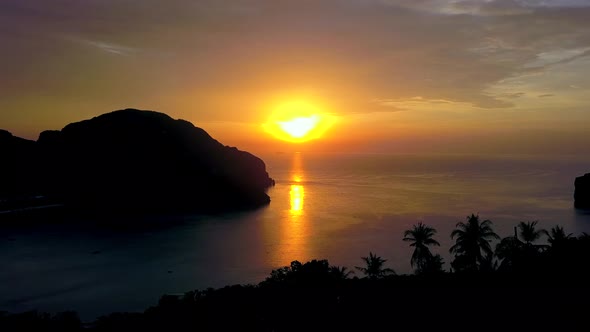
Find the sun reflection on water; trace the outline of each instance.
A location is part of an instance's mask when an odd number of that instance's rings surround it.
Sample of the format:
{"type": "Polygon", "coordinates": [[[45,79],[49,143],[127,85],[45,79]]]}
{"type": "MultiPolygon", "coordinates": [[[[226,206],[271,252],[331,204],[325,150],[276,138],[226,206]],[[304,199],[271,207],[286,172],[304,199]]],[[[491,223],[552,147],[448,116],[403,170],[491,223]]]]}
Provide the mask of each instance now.
{"type": "Polygon", "coordinates": [[[295,153],[292,157],[289,170],[285,177],[285,181],[280,181],[272,190],[275,192],[273,196],[275,206],[281,206],[280,215],[268,220],[265,237],[265,241],[270,244],[269,259],[269,264],[274,268],[289,265],[293,260],[306,261],[310,259],[310,250],[309,246],[311,229],[306,209],[309,203],[310,195],[309,188],[306,188],[307,175],[304,171],[302,156],[300,153],[295,153]]]}
{"type": "Polygon", "coordinates": [[[303,211],[304,189],[302,185],[291,185],[290,196],[290,205],[291,209],[290,210],[292,215],[301,215],[303,211]]]}
{"type": "Polygon", "coordinates": [[[293,183],[290,187],[290,211],[292,216],[297,216],[302,215],[303,211],[304,201],[303,171],[301,153],[295,153],[293,160],[291,171],[291,178],[293,183]]]}
{"type": "Polygon", "coordinates": [[[278,250],[275,254],[274,260],[281,265],[287,265],[293,260],[304,260],[308,258],[308,248],[309,224],[305,213],[306,199],[304,182],[305,178],[301,153],[296,153],[293,157],[289,178],[290,182],[289,186],[285,188],[289,190],[288,205],[284,211],[284,216],[280,222],[279,231],[280,233],[278,250]]]}

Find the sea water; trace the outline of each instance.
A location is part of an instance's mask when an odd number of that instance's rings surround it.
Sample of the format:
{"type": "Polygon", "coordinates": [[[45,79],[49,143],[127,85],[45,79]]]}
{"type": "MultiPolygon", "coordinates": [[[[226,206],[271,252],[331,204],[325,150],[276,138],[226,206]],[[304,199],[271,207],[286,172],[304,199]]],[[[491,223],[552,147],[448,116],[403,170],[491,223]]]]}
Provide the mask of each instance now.
{"type": "Polygon", "coordinates": [[[191,290],[240,283],[258,283],[268,276],[271,270],[289,264],[292,260],[328,259],[331,264],[351,268],[362,265],[361,257],[373,252],[387,260],[386,265],[400,274],[413,272],[410,265],[411,248],[402,240],[404,231],[417,222],[423,222],[437,229],[436,238],[442,245],[432,250],[444,257],[447,269],[451,257],[448,251],[453,242],[450,235],[456,224],[474,213],[491,220],[499,236],[513,235],[514,226],[521,221],[539,221],[538,227],[549,228],[558,224],[575,235],[590,231],[590,214],[573,208],[573,182],[575,177],[590,171],[590,157],[435,155],[337,154],[275,153],[261,156],[277,185],[268,191],[272,201],[269,206],[253,211],[215,216],[187,215],[145,220],[150,227],[118,229],[110,227],[87,227],[82,219],[79,225],[49,225],[21,228],[0,228],[0,310],[17,312],[34,309],[53,312],[75,310],[87,321],[114,311],[141,311],[156,303],[162,294],[179,294],[191,290]]]}

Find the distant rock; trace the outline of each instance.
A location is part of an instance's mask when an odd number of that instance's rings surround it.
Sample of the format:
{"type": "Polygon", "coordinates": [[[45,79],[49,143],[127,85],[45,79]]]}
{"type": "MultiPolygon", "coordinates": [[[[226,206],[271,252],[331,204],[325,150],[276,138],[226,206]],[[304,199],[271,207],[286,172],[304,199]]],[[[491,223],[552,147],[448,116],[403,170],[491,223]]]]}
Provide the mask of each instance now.
{"type": "MultiPolygon", "coordinates": [[[[30,194],[47,196],[83,211],[102,212],[217,212],[258,207],[269,203],[270,199],[265,190],[275,183],[269,176],[263,161],[250,153],[222,145],[203,130],[184,120],[175,120],[164,114],[155,112],[128,109],[105,114],[92,119],[70,124],[60,131],[44,131],[36,142],[11,138],[4,132],[0,132],[0,153],[4,153],[3,141],[9,141],[8,146],[15,151],[11,157],[16,168],[24,162],[33,163],[35,171],[31,174],[15,171],[14,176],[21,180],[27,178],[34,179],[35,185],[29,189],[30,194]],[[30,158],[17,159],[18,154],[31,154],[30,158]]],[[[8,176],[2,173],[0,180],[8,176]]]]}
{"type": "Polygon", "coordinates": [[[575,178],[575,189],[574,196],[575,204],[574,202],[576,208],[590,209],[590,173],[587,173],[583,176],[575,178]]]}

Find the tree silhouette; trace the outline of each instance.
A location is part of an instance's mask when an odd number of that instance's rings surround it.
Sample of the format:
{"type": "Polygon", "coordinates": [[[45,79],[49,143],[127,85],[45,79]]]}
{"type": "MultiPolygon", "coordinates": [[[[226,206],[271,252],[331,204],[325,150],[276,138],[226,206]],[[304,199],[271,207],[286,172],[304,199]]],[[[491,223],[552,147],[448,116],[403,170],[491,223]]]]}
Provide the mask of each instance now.
{"type": "Polygon", "coordinates": [[[491,273],[495,272],[498,268],[498,262],[494,260],[494,255],[493,253],[491,254],[486,254],[483,258],[479,264],[479,272],[482,273],[491,273]]]}
{"type": "Polygon", "coordinates": [[[525,244],[529,245],[533,245],[533,242],[537,241],[542,235],[548,233],[542,229],[537,230],[536,227],[538,221],[533,221],[531,222],[520,222],[517,227],[518,227],[520,236],[525,244]]]}
{"type": "MultiPolygon", "coordinates": [[[[529,274],[534,273],[539,270],[543,260],[542,253],[549,247],[545,245],[539,245],[533,244],[544,234],[548,234],[546,230],[536,228],[538,221],[520,222],[515,229],[515,235],[508,237],[502,239],[500,243],[496,246],[496,256],[501,260],[500,269],[504,271],[509,271],[529,274]]],[[[557,229],[555,232],[560,233],[557,229]]]]}
{"type": "Polygon", "coordinates": [[[389,268],[384,268],[384,264],[387,260],[380,257],[370,252],[369,257],[361,257],[365,263],[367,267],[354,267],[365,274],[368,278],[373,279],[379,279],[391,274],[395,274],[395,271],[389,268]]]}
{"type": "Polygon", "coordinates": [[[548,236],[548,242],[553,246],[559,245],[564,243],[572,239],[572,233],[566,234],[563,227],[556,225],[556,226],[552,228],[549,232],[545,231],[544,233],[548,236]]]}
{"type": "Polygon", "coordinates": [[[524,243],[515,236],[509,236],[504,238],[497,244],[495,252],[496,256],[501,260],[500,269],[503,270],[507,270],[512,269],[519,260],[523,250],[524,243]]]}
{"type": "Polygon", "coordinates": [[[328,283],[335,280],[343,280],[348,279],[353,272],[348,270],[346,267],[330,266],[328,260],[323,259],[319,260],[314,259],[305,263],[302,263],[296,260],[291,262],[290,266],[285,266],[271,271],[270,277],[266,278],[265,282],[268,284],[275,284],[289,282],[313,284],[311,283],[328,283]]]}
{"type": "Polygon", "coordinates": [[[556,225],[555,227],[551,228],[549,232],[545,232],[548,237],[548,241],[550,245],[546,252],[547,254],[549,271],[556,275],[559,273],[564,274],[569,274],[579,276],[584,275],[590,265],[590,260],[583,258],[588,250],[588,245],[584,249],[583,241],[579,241],[585,237],[581,236],[578,238],[572,236],[572,233],[567,234],[562,227],[556,225]]]}
{"type": "Polygon", "coordinates": [[[443,258],[438,254],[429,257],[425,260],[423,264],[416,272],[418,274],[426,275],[439,274],[444,272],[443,266],[444,262],[443,258]]]}
{"type": "Polygon", "coordinates": [[[420,222],[412,227],[414,228],[405,231],[403,241],[411,242],[409,247],[415,247],[410,262],[412,267],[416,267],[416,272],[421,272],[426,269],[426,264],[431,263],[433,256],[428,246],[440,246],[440,243],[432,238],[437,232],[435,229],[420,222]]]}
{"type": "Polygon", "coordinates": [[[488,219],[480,223],[479,215],[472,215],[467,217],[467,223],[461,222],[457,223],[456,228],[451,234],[451,238],[456,238],[456,243],[450,248],[450,252],[456,254],[455,261],[451,264],[455,270],[474,271],[478,269],[479,265],[483,264],[487,261],[486,257],[490,257],[493,253],[490,242],[495,239],[499,239],[499,236],[492,230],[492,222],[488,219]]]}
{"type": "Polygon", "coordinates": [[[354,271],[348,270],[348,268],[343,266],[344,267],[336,266],[331,266],[329,270],[329,273],[336,279],[342,280],[347,279],[349,278],[351,274],[354,274],[354,271]]]}

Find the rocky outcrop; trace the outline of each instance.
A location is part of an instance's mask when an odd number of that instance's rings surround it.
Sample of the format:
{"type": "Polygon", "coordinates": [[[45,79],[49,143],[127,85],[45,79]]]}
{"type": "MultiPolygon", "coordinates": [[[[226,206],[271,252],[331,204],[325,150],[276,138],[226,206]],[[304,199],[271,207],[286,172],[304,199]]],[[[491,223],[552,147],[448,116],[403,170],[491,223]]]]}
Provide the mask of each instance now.
{"type": "Polygon", "coordinates": [[[271,202],[265,190],[273,184],[263,161],[250,153],[222,145],[203,130],[184,120],[175,120],[164,114],[155,112],[128,109],[105,114],[92,119],[68,125],[60,131],[44,131],[34,145],[37,170],[35,174],[36,192],[63,201],[68,206],[83,210],[151,212],[160,211],[189,212],[215,212],[257,207],[271,202]]]}
{"type": "Polygon", "coordinates": [[[584,176],[576,177],[575,182],[574,203],[576,208],[590,209],[590,173],[586,173],[584,176]]]}

